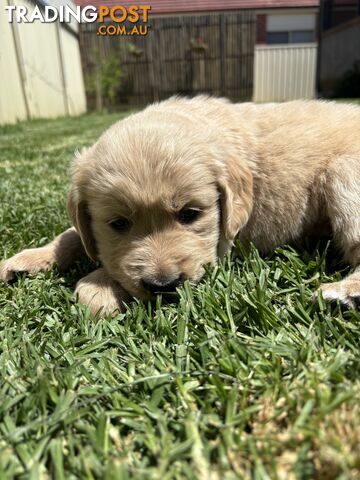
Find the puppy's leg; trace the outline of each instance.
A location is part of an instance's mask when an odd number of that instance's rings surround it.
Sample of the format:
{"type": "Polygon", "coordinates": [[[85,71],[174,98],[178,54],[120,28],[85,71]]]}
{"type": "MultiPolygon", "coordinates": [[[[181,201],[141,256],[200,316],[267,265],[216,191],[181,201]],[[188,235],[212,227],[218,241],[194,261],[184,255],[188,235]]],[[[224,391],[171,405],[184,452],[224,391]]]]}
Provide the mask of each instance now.
{"type": "Polygon", "coordinates": [[[74,228],[69,228],[44,247],[31,249],[27,249],[0,263],[0,280],[7,282],[13,280],[17,272],[21,272],[36,273],[40,271],[48,271],[56,264],[61,269],[65,269],[69,267],[71,263],[85,255],[85,252],[80,237],[74,228]]]}
{"type": "Polygon", "coordinates": [[[115,282],[107,273],[104,268],[99,268],[80,280],[76,285],[75,294],[77,295],[79,303],[88,305],[92,313],[94,314],[101,310],[101,315],[112,313],[116,310],[120,311],[124,310],[124,306],[123,302],[130,299],[129,295],[123,290],[119,283],[115,282]]]}
{"type": "Polygon", "coordinates": [[[324,299],[332,301],[337,300],[352,308],[360,305],[360,155],[359,158],[344,157],[339,159],[330,166],[327,178],[325,195],[327,204],[328,213],[333,230],[335,239],[343,251],[345,260],[354,268],[354,272],[341,281],[328,284],[324,284],[320,287],[324,299]]]}

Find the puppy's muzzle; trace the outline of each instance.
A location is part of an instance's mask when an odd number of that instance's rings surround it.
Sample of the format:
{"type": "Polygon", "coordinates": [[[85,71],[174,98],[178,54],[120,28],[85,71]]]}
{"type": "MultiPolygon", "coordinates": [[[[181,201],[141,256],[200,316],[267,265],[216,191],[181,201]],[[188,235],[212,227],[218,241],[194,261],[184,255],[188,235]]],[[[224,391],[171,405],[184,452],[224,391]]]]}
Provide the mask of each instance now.
{"type": "Polygon", "coordinates": [[[147,278],[142,279],[142,286],[152,295],[175,292],[177,287],[179,287],[183,282],[183,277],[181,274],[174,278],[150,279],[145,279],[147,278]]]}

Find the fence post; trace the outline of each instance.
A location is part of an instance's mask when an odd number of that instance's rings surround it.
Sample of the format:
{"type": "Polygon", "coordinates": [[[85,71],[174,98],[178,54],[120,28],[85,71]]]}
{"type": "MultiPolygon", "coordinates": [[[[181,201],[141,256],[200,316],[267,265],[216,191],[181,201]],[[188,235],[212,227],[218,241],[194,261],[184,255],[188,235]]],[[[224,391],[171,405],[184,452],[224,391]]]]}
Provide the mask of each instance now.
{"type": "Polygon", "coordinates": [[[220,16],[220,70],[221,68],[220,75],[220,91],[221,95],[225,95],[225,18],[224,13],[221,13],[220,16]]]}

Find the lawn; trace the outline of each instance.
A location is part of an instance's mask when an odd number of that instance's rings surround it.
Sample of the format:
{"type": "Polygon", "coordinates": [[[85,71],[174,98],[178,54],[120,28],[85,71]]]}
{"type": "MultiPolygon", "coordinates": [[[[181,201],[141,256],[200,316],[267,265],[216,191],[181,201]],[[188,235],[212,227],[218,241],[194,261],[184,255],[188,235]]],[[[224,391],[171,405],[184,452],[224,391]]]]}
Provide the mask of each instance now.
{"type": "MultiPolygon", "coordinates": [[[[72,292],[76,281],[92,268],[91,263],[79,264],[66,274],[55,271],[30,278],[22,276],[11,286],[0,284],[0,478],[34,479],[203,479],[354,479],[360,477],[360,313],[340,310],[339,306],[313,305],[310,298],[319,283],[341,275],[331,273],[333,260],[326,248],[306,243],[298,248],[282,248],[263,258],[254,248],[248,255],[238,244],[237,255],[211,270],[197,288],[186,285],[180,290],[178,303],[153,306],[134,301],[125,314],[101,319],[92,317],[84,307],[74,303],[72,292]]],[[[36,121],[0,128],[0,258],[8,257],[24,247],[43,245],[69,225],[65,207],[69,164],[75,149],[89,144],[121,114],[112,114],[46,121],[36,121]]]]}

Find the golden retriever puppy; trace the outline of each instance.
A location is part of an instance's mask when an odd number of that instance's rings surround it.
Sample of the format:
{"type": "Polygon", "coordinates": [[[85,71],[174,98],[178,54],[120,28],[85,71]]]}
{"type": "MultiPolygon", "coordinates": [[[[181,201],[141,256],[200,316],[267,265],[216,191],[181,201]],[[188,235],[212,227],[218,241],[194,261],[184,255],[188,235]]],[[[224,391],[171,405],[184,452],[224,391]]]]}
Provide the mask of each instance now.
{"type": "Polygon", "coordinates": [[[76,157],[73,166],[68,208],[74,228],[69,229],[44,248],[26,250],[3,262],[0,267],[0,279],[11,280],[18,271],[36,272],[49,269],[55,264],[64,269],[85,251],[90,258],[101,263],[101,267],[78,282],[76,290],[80,302],[90,305],[92,310],[107,312],[122,308],[123,301],[133,297],[148,299],[159,293],[173,291],[186,279],[196,282],[202,277],[205,265],[212,264],[231,247],[236,236],[244,242],[253,242],[263,253],[323,228],[331,231],[346,260],[355,270],[342,281],[320,286],[325,299],[338,300],[353,308],[360,297],[360,108],[356,106],[317,101],[295,101],[286,103],[258,105],[250,103],[232,104],[225,100],[200,96],[193,99],[173,98],[153,105],[117,123],[107,130],[93,146],[76,157]]]}

